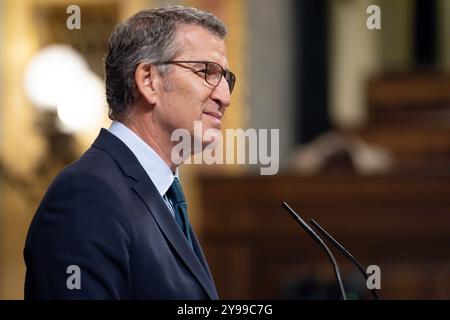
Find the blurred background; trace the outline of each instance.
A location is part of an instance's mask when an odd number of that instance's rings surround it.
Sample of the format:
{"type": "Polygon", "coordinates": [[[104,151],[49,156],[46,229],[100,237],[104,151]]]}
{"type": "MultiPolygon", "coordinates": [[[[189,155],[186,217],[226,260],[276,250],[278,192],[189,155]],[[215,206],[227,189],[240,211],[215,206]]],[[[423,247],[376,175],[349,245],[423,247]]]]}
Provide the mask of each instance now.
{"type": "MultiPolygon", "coordinates": [[[[0,299],[22,299],[25,269],[22,252],[29,224],[41,198],[54,177],[62,168],[76,159],[89,147],[101,127],[109,127],[103,88],[103,60],[109,35],[116,24],[141,9],[172,4],[180,4],[212,11],[230,27],[227,41],[229,62],[238,79],[231,106],[225,117],[225,128],[280,129],[280,170],[277,175],[261,176],[258,165],[185,165],[180,174],[188,198],[191,220],[200,237],[221,298],[336,299],[337,293],[332,269],[326,256],[280,206],[286,200],[307,219],[314,218],[356,256],[364,266],[376,264],[381,268],[381,289],[378,293],[382,299],[450,299],[450,0],[196,0],[174,1],[148,0],[79,0],[75,3],[63,0],[0,0],[0,299]],[[382,29],[369,30],[366,23],[372,14],[366,11],[370,5],[379,5],[382,29]],[[77,9],[67,8],[74,3],[81,9],[80,29],[69,29],[65,22],[77,9]]],[[[340,254],[336,253],[350,299],[369,299],[364,279],[340,254]]]]}

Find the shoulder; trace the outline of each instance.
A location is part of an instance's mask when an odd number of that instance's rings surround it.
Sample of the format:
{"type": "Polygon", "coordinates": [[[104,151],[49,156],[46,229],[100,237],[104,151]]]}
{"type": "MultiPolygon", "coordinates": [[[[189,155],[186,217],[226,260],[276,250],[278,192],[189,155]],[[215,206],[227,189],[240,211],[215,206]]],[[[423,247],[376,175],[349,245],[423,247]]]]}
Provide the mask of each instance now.
{"type": "Polygon", "coordinates": [[[76,161],[61,171],[54,180],[47,191],[38,210],[45,212],[53,208],[61,209],[59,214],[68,215],[76,215],[81,218],[88,212],[92,213],[96,212],[107,216],[123,223],[127,220],[126,209],[128,200],[127,195],[129,192],[130,178],[126,177],[110,155],[100,149],[92,147],[76,161]]]}
{"type": "Polygon", "coordinates": [[[83,299],[95,297],[100,298],[128,297],[129,251],[132,244],[133,235],[130,216],[127,211],[126,177],[121,174],[120,170],[109,155],[98,149],[90,148],[80,159],[64,169],[54,180],[43,199],[30,226],[24,248],[24,258],[27,266],[26,289],[26,297],[58,299],[74,298],[83,299]],[[69,290],[66,284],[67,266],[76,265],[83,273],[83,290],[69,290]]]}

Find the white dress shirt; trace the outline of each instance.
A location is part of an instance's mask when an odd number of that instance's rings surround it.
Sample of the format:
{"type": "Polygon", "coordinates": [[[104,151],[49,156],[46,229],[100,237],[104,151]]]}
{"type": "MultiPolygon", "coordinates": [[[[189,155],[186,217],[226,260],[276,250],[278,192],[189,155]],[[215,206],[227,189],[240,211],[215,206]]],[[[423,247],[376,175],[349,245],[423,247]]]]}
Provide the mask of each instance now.
{"type": "Polygon", "coordinates": [[[136,157],[155,186],[161,196],[169,208],[174,217],[174,210],[171,201],[167,198],[166,193],[172,184],[175,177],[178,178],[178,170],[177,168],[174,175],[170,168],[158,154],[145,142],[131,130],[121,123],[117,121],[113,121],[108,131],[121,140],[132,152],[136,157]]]}

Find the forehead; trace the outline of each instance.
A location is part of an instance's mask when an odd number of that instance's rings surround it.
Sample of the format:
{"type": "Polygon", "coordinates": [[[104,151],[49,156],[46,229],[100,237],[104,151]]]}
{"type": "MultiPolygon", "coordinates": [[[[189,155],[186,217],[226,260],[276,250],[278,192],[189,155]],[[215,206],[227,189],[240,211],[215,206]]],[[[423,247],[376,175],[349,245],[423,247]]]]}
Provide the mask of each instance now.
{"type": "Polygon", "coordinates": [[[198,60],[202,60],[216,62],[222,65],[223,67],[228,68],[228,64],[225,43],[223,39],[204,28],[196,25],[182,25],[177,30],[176,36],[175,40],[180,47],[180,51],[175,59],[198,60]]]}

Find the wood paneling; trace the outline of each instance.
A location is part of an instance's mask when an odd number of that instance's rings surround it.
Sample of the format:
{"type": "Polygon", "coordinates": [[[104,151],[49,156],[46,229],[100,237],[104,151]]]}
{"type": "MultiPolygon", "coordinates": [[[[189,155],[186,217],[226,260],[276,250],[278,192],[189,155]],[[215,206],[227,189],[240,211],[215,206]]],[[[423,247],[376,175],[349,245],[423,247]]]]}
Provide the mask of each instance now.
{"type": "MultiPolygon", "coordinates": [[[[450,175],[399,175],[364,177],[343,174],[304,177],[288,175],[227,177],[223,176],[203,176],[200,183],[203,193],[203,227],[202,238],[206,252],[221,298],[281,298],[288,285],[299,279],[317,277],[333,283],[333,274],[324,252],[310,239],[281,206],[281,201],[286,201],[306,219],[314,218],[357,257],[363,265],[379,264],[381,271],[381,297],[386,299],[421,298],[450,298],[450,175]]],[[[356,277],[363,286],[364,282],[353,266],[336,253],[345,277],[349,280],[356,277]]]]}

